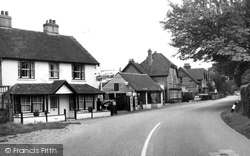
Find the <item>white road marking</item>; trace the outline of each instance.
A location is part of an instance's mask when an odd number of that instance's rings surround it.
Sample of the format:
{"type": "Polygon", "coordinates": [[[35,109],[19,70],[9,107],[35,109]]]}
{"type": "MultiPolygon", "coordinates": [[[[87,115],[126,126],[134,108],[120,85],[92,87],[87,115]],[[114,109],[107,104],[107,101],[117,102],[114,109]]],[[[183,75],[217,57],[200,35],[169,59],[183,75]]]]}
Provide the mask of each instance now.
{"type": "Polygon", "coordinates": [[[160,121],[151,131],[148,136],[144,144],[143,149],[141,155],[142,156],[146,156],[146,153],[149,142],[151,137],[153,133],[156,129],[161,123],[160,121]]]}
{"type": "Polygon", "coordinates": [[[227,150],[219,150],[219,152],[210,153],[209,152],[210,156],[240,156],[232,150],[225,149],[227,150]]]}

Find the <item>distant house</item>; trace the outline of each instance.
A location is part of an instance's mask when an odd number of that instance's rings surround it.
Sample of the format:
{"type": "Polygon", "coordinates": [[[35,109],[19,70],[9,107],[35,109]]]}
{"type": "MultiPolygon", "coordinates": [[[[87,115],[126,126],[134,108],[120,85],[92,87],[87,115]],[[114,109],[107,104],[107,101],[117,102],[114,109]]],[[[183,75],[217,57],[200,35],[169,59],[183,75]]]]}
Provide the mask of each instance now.
{"type": "Polygon", "coordinates": [[[148,56],[141,64],[135,63],[132,59],[128,64],[122,71],[123,72],[130,73],[134,73],[147,74],[164,89],[164,101],[167,102],[176,101],[180,101],[181,99],[181,91],[178,86],[178,77],[177,66],[164,56],[163,54],[155,52],[152,55],[152,52],[149,48],[148,52],[148,56]]]}
{"type": "MultiPolygon", "coordinates": [[[[30,123],[35,122],[45,122],[45,115],[47,121],[54,121],[65,120],[65,117],[77,119],[87,117],[83,114],[88,112],[88,107],[92,107],[96,110],[96,103],[98,96],[104,94],[101,90],[97,89],[98,85],[95,75],[95,67],[99,65],[99,63],[74,37],[61,35],[59,33],[58,26],[54,20],[47,21],[43,26],[44,32],[40,32],[24,30],[12,28],[12,20],[7,12],[2,11],[0,17],[0,54],[1,60],[0,83],[2,87],[6,86],[10,86],[10,90],[9,93],[12,98],[12,105],[8,106],[14,111],[14,122],[30,123]],[[34,118],[33,113],[36,112],[40,112],[40,117],[34,118]]],[[[7,106],[5,104],[1,103],[2,108],[7,106]]],[[[1,92],[1,96],[6,93],[1,92]]]]}
{"type": "Polygon", "coordinates": [[[137,110],[141,108],[147,109],[151,108],[155,108],[162,107],[163,105],[163,91],[161,87],[155,82],[146,74],[128,73],[124,73],[120,72],[115,75],[114,79],[113,79],[108,82],[103,86],[103,90],[108,94],[110,100],[111,99],[116,99],[116,102],[118,109],[122,110],[126,110],[130,111],[137,110]]]}
{"type": "Polygon", "coordinates": [[[208,80],[208,73],[206,69],[202,68],[194,68],[192,69],[189,63],[187,63],[183,66],[185,67],[180,67],[178,70],[179,79],[180,85],[184,92],[185,91],[191,91],[196,94],[207,93],[208,93],[208,86],[207,88],[208,80]]]}

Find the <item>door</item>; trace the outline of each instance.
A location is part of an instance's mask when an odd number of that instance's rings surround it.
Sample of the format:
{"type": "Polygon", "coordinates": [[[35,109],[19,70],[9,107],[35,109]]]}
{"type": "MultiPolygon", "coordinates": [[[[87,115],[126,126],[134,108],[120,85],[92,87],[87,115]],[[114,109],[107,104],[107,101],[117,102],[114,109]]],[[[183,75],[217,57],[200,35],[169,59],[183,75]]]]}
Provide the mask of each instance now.
{"type": "Polygon", "coordinates": [[[59,113],[59,107],[58,109],[59,105],[59,100],[57,95],[52,95],[54,96],[50,96],[50,114],[53,115],[58,115],[59,113]]]}

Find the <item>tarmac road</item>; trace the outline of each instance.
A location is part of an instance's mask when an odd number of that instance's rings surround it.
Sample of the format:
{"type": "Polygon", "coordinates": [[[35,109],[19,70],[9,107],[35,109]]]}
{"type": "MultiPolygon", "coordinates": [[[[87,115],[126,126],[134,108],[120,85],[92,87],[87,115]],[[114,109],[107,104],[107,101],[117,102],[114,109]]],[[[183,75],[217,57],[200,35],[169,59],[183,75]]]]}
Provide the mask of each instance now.
{"type": "Polygon", "coordinates": [[[184,103],[169,105],[161,109],[139,111],[110,117],[85,120],[77,120],[86,126],[82,129],[74,133],[68,137],[61,140],[64,146],[64,156],[120,156],[165,156],[219,156],[219,155],[246,156],[250,156],[250,141],[246,138],[229,127],[221,120],[220,115],[222,111],[231,107],[234,101],[240,97],[232,96],[220,100],[191,103],[184,103]]]}

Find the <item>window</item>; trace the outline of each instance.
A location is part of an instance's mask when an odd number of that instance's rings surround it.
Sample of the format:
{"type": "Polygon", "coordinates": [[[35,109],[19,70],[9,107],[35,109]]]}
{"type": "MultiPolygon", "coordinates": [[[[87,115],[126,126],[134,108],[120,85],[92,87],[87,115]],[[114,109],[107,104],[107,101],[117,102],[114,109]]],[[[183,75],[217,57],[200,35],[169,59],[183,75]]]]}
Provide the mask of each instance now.
{"type": "Polygon", "coordinates": [[[88,109],[88,107],[93,107],[93,96],[90,95],[86,95],[85,98],[86,107],[84,108],[88,109]]]}
{"type": "Polygon", "coordinates": [[[58,97],[56,96],[51,96],[50,99],[50,108],[54,109],[52,108],[58,108],[58,97]]]}
{"type": "Polygon", "coordinates": [[[114,91],[119,91],[119,83],[114,83],[114,91]]]}
{"type": "Polygon", "coordinates": [[[43,107],[42,109],[43,105],[43,100],[42,96],[33,96],[33,112],[39,110],[37,111],[42,111],[43,107]]]}
{"type": "Polygon", "coordinates": [[[84,109],[84,95],[79,95],[79,108],[80,110],[84,109]]]}
{"type": "Polygon", "coordinates": [[[30,96],[22,96],[21,99],[21,111],[24,112],[30,112],[31,110],[31,101],[30,96]]]}
{"type": "Polygon", "coordinates": [[[69,97],[69,106],[70,108],[68,109],[73,110],[74,110],[74,97],[75,96],[71,95],[69,97]]]}
{"type": "Polygon", "coordinates": [[[194,87],[194,82],[195,81],[191,80],[190,79],[189,84],[190,87],[194,87]]]}
{"type": "Polygon", "coordinates": [[[152,92],[148,93],[148,103],[154,104],[162,102],[161,101],[161,93],[159,92],[152,92]]]}
{"type": "Polygon", "coordinates": [[[57,63],[49,63],[49,74],[50,78],[59,78],[59,64],[57,63]]]}
{"type": "Polygon", "coordinates": [[[35,73],[34,66],[34,62],[30,61],[19,61],[18,64],[18,77],[21,78],[34,78],[35,76],[34,71],[35,73]]]}
{"type": "Polygon", "coordinates": [[[72,67],[72,75],[73,79],[77,79],[84,80],[85,78],[85,66],[81,64],[73,64],[72,67]]]}
{"type": "Polygon", "coordinates": [[[146,104],[146,93],[145,92],[141,92],[139,93],[138,94],[138,103],[141,104],[146,104]]]}

